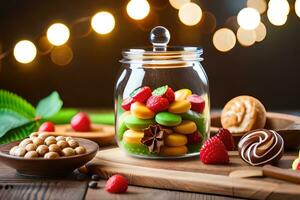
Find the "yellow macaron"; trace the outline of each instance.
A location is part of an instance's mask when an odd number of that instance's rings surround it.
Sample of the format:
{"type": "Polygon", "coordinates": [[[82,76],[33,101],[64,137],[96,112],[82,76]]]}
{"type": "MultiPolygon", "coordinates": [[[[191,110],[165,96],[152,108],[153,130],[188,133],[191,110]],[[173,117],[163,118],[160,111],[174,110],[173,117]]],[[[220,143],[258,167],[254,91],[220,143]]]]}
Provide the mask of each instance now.
{"type": "Polygon", "coordinates": [[[184,100],[193,93],[192,92],[192,91],[188,89],[181,89],[175,92],[175,98],[176,102],[178,100],[184,100]]]}
{"type": "Polygon", "coordinates": [[[184,155],[186,154],[188,150],[186,146],[181,146],[173,147],[163,146],[162,148],[161,146],[160,153],[158,153],[162,156],[179,156],[184,155]]]}
{"type": "Polygon", "coordinates": [[[191,103],[187,100],[177,100],[175,101],[169,105],[168,111],[172,113],[178,114],[187,112],[187,111],[191,109],[191,103]]]}
{"type": "Polygon", "coordinates": [[[164,141],[164,145],[167,146],[173,147],[182,146],[187,144],[187,137],[185,135],[179,134],[173,133],[175,134],[170,134],[165,136],[164,141]]]}
{"type": "Polygon", "coordinates": [[[123,140],[125,143],[132,144],[141,144],[141,140],[144,136],[144,132],[140,131],[136,131],[132,130],[128,129],[130,130],[126,130],[123,135],[123,140]]]}
{"type": "Polygon", "coordinates": [[[140,119],[150,119],[154,118],[155,114],[155,112],[154,112],[147,107],[143,104],[139,102],[136,102],[131,105],[131,113],[136,117],[140,119]]]}
{"type": "Polygon", "coordinates": [[[183,120],[179,125],[174,127],[173,130],[178,133],[185,134],[191,134],[195,132],[196,130],[197,132],[197,126],[195,122],[187,120],[183,120]]]}

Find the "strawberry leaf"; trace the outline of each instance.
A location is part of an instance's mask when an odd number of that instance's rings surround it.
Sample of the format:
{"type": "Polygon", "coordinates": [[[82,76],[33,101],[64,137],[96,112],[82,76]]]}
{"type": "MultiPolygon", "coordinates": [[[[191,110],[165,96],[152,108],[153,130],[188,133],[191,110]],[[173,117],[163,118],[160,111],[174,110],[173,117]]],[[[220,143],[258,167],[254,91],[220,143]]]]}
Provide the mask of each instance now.
{"type": "Polygon", "coordinates": [[[41,100],[40,101],[37,106],[36,109],[36,116],[38,116],[44,118],[48,118],[52,116],[58,112],[61,108],[63,104],[62,100],[60,99],[59,94],[55,91],[54,91],[47,97],[41,100]]]}
{"type": "Polygon", "coordinates": [[[152,93],[152,95],[157,96],[163,96],[166,92],[168,88],[168,86],[166,85],[155,89],[152,93]]]}

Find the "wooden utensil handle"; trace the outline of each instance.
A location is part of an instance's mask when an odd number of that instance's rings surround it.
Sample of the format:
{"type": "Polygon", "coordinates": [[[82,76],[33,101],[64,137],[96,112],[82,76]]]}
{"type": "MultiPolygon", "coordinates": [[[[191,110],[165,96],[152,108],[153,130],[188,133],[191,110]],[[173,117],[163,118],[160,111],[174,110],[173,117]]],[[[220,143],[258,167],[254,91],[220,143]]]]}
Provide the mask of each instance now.
{"type": "Polygon", "coordinates": [[[266,165],[262,168],[263,172],[264,177],[265,176],[272,177],[278,179],[287,181],[300,184],[300,173],[299,171],[295,171],[290,169],[284,169],[277,167],[275,167],[270,165],[266,165]]]}

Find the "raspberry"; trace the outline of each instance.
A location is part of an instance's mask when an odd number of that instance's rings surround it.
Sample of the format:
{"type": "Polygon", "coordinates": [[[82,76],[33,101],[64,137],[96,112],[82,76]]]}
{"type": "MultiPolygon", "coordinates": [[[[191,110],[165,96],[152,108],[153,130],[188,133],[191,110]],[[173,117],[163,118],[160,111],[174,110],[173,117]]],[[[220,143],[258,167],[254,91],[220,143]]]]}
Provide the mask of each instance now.
{"type": "Polygon", "coordinates": [[[38,132],[54,132],[55,130],[55,125],[51,122],[46,122],[42,123],[38,130],[38,132]]]}
{"type": "Polygon", "coordinates": [[[111,177],[110,177],[106,183],[105,187],[107,192],[114,193],[122,193],[126,192],[128,187],[128,183],[127,179],[120,175],[115,175],[111,177]]]}
{"type": "Polygon", "coordinates": [[[91,126],[91,122],[88,115],[84,113],[80,112],[78,113],[73,117],[71,121],[71,125],[74,130],[79,132],[83,132],[90,131],[91,127],[89,126],[91,126]]]}
{"type": "Polygon", "coordinates": [[[164,110],[168,109],[169,103],[168,99],[165,98],[160,96],[151,96],[147,101],[146,106],[151,110],[157,113],[158,112],[164,111],[164,110]]]}
{"type": "Polygon", "coordinates": [[[189,144],[199,144],[201,141],[201,137],[199,132],[194,132],[196,133],[190,134],[187,135],[188,143],[189,144]]]}
{"type": "Polygon", "coordinates": [[[212,137],[205,142],[200,151],[200,160],[205,164],[225,164],[229,163],[229,158],[228,153],[225,146],[222,142],[218,137],[212,137]]]}
{"type": "Polygon", "coordinates": [[[142,87],[137,89],[133,91],[130,95],[134,100],[142,103],[146,102],[149,97],[150,97],[152,92],[150,87],[146,86],[144,87],[142,87]]]}
{"type": "Polygon", "coordinates": [[[155,89],[152,93],[153,96],[161,96],[168,99],[169,103],[172,103],[175,99],[175,94],[173,90],[168,86],[166,85],[155,89]]]}
{"type": "Polygon", "coordinates": [[[233,137],[229,130],[222,128],[221,127],[218,131],[217,135],[214,137],[218,137],[223,143],[228,151],[230,151],[234,150],[235,147],[233,137]]]}
{"type": "Polygon", "coordinates": [[[199,113],[202,113],[204,109],[205,105],[205,101],[204,100],[201,96],[194,94],[193,94],[189,96],[188,95],[187,99],[191,104],[191,110],[195,111],[199,113]]]}
{"type": "Polygon", "coordinates": [[[300,161],[297,165],[296,169],[299,170],[300,170],[300,161]]]}
{"type": "Polygon", "coordinates": [[[128,97],[124,99],[122,103],[122,105],[121,105],[124,110],[129,111],[132,103],[136,102],[135,101],[133,98],[129,97],[128,97]]]}

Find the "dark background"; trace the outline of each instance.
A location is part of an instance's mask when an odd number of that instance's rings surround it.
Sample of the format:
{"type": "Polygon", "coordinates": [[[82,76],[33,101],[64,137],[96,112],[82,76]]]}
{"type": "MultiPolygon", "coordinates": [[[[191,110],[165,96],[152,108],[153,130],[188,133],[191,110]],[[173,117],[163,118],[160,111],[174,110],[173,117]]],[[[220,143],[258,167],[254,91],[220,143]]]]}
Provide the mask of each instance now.
{"type": "MultiPolygon", "coordinates": [[[[2,0],[0,4],[0,41],[3,51],[11,50],[17,41],[24,39],[29,39],[35,42],[53,22],[59,21],[64,23],[70,27],[71,23],[80,18],[91,16],[101,10],[109,10],[115,17],[116,23],[115,30],[104,37],[92,32],[86,37],[74,39],[71,28],[71,36],[68,44],[73,49],[74,57],[71,63],[65,66],[55,65],[51,60],[49,55],[38,56],[32,64],[24,65],[17,63],[11,54],[0,61],[0,88],[12,91],[35,103],[55,89],[61,94],[65,106],[100,108],[113,106],[113,91],[115,78],[120,66],[118,62],[121,58],[121,50],[128,47],[149,45],[148,34],[152,27],[156,25],[166,26],[170,31],[172,36],[170,44],[204,46],[204,67],[209,77],[212,107],[222,107],[230,98],[242,94],[246,94],[256,96],[266,105],[267,109],[300,109],[300,95],[298,87],[300,83],[300,19],[296,15],[292,7],[295,1],[290,1],[291,9],[287,22],[284,26],[278,27],[271,25],[264,14],[262,20],[267,28],[267,36],[265,40],[250,47],[243,47],[238,44],[229,52],[223,54],[214,48],[212,42],[212,34],[205,33],[201,24],[191,27],[185,26],[179,21],[177,11],[170,5],[168,0],[148,0],[151,7],[150,15],[146,19],[139,22],[133,20],[128,17],[126,11],[126,5],[128,1],[114,0],[51,0],[46,1],[36,0],[2,0]]],[[[233,15],[237,15],[238,11],[245,6],[247,0],[201,0],[196,1],[204,11],[209,11],[214,14],[217,20],[217,28],[223,27],[226,20],[233,15]]]]}

